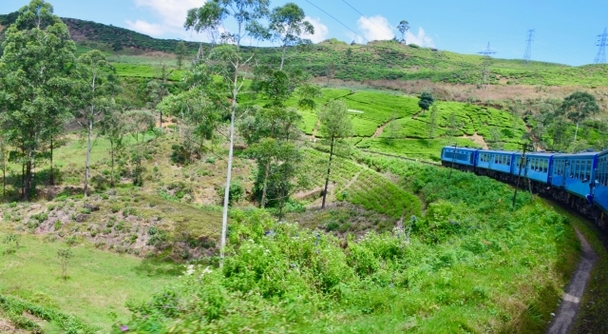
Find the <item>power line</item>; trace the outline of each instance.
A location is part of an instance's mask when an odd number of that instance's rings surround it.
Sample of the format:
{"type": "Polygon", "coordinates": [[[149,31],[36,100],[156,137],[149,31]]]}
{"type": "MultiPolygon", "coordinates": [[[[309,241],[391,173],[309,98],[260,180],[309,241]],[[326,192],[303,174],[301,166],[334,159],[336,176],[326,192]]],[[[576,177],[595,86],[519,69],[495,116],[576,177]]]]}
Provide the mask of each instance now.
{"type": "Polygon", "coordinates": [[[524,55],[524,59],[523,57],[525,63],[529,63],[531,59],[531,54],[532,50],[531,48],[532,42],[534,38],[535,29],[531,29],[527,31],[526,44],[527,42],[526,47],[524,55]]]}
{"type": "Polygon", "coordinates": [[[349,3],[345,0],[341,0],[359,14],[366,20],[371,23],[392,38],[392,37],[396,36],[392,33],[387,33],[387,31],[383,28],[377,25],[372,21],[369,19],[362,13],[349,3]]]}
{"type": "Polygon", "coordinates": [[[362,36],[355,31],[353,30],[345,24],[343,23],[332,15],[319,7],[308,0],[306,0],[307,2],[321,11],[332,18],[333,19],[352,32],[367,42],[369,42],[366,38],[362,36]]]}
{"type": "Polygon", "coordinates": [[[606,27],[602,35],[597,35],[597,39],[596,46],[599,46],[599,49],[595,59],[595,63],[606,63],[606,59],[605,50],[608,38],[606,27]]]}

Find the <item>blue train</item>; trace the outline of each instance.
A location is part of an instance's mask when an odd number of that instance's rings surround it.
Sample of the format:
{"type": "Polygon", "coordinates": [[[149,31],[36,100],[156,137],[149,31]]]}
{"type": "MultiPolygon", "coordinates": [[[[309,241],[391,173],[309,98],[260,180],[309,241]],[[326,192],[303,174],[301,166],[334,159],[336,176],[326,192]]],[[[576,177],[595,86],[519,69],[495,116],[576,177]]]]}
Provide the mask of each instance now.
{"type": "Polygon", "coordinates": [[[552,196],[556,199],[575,208],[595,220],[599,227],[605,230],[608,228],[608,150],[601,152],[586,152],[571,154],[530,152],[525,154],[525,159],[522,159],[522,152],[487,150],[463,147],[447,146],[442,148],[441,159],[443,165],[473,172],[479,175],[486,175],[504,182],[515,183],[520,176],[523,184],[530,187],[533,192],[552,196]]]}

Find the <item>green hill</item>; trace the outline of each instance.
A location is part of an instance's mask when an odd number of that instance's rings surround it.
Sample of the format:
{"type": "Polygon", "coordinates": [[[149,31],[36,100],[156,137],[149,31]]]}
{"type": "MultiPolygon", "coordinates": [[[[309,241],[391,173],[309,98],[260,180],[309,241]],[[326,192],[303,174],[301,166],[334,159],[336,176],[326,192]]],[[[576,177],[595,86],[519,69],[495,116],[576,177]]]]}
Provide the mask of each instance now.
{"type": "MultiPolygon", "coordinates": [[[[556,86],[578,86],[595,87],[608,85],[608,65],[587,65],[578,67],[535,61],[525,63],[520,60],[511,60],[462,54],[431,48],[424,48],[413,45],[404,45],[391,41],[376,41],[363,45],[351,45],[332,39],[321,43],[295,48],[290,51],[290,67],[302,69],[316,77],[328,77],[348,81],[429,80],[435,82],[454,84],[491,85],[533,85],[556,86]]],[[[89,21],[72,18],[63,18],[74,40],[80,45],[96,48],[106,48],[108,52],[118,55],[133,53],[127,50],[174,52],[179,41],[172,39],[158,39],[126,29],[89,21]]],[[[280,62],[280,50],[272,47],[243,47],[244,52],[254,51],[261,62],[271,64],[280,62]]],[[[0,25],[6,26],[16,20],[16,13],[0,15],[0,25]]],[[[191,53],[195,52],[201,44],[193,42],[185,42],[191,53]]]]}
{"type": "MultiPolygon", "coordinates": [[[[591,234],[579,219],[554,209],[550,204],[524,191],[512,203],[513,187],[492,179],[436,166],[442,145],[452,145],[517,149],[523,138],[542,126],[538,104],[580,89],[593,92],[601,100],[606,92],[608,67],[601,65],[577,66],[487,58],[385,41],[354,46],[334,40],[290,49],[288,67],[312,74],[318,84],[326,84],[315,101],[318,109],[334,100],[344,101],[355,132],[335,154],[327,182],[329,150],[321,135],[317,111],[299,110],[303,118],[292,144],[299,148],[298,185],[281,185],[289,170],[278,171],[289,163],[280,161],[267,170],[287,192],[275,190],[272,196],[289,197],[284,206],[260,209],[256,193],[263,170],[246,140],[246,118],[268,102],[252,91],[253,69],[244,67],[245,83],[237,101],[243,114],[239,119],[233,164],[226,259],[222,268],[218,253],[228,149],[226,112],[211,137],[195,138],[202,129],[187,115],[202,109],[199,104],[180,109],[157,123],[158,114],[145,126],[137,116],[152,108],[149,80],[169,72],[167,92],[175,93],[186,89],[180,80],[188,68],[178,69],[173,54],[178,40],[160,40],[125,29],[77,19],[64,19],[81,54],[97,47],[104,52],[122,78],[118,99],[124,109],[135,109],[136,113],[117,113],[123,125],[120,149],[111,152],[111,142],[99,132],[92,148],[89,195],[83,196],[85,143],[79,133],[68,127],[50,143],[40,143],[33,168],[36,188],[33,202],[20,202],[24,168],[19,157],[6,160],[6,193],[0,206],[0,332],[17,328],[35,332],[155,332],[292,332],[329,333],[339,332],[500,333],[543,332],[580,255],[575,229],[591,234]],[[430,90],[437,98],[431,110],[420,110],[418,93],[430,90]],[[327,207],[321,209],[324,187],[327,183],[327,207]],[[393,86],[393,91],[373,89],[369,86],[393,86]],[[69,251],[66,265],[59,254],[69,251]]],[[[608,293],[605,277],[608,257],[594,237],[591,242],[603,261],[590,284],[595,290],[586,305],[599,305],[608,293]]],[[[581,145],[601,147],[606,141],[600,118],[581,123],[581,145]]],[[[244,47],[242,52],[255,53],[259,64],[278,65],[279,49],[244,47]]],[[[584,320],[599,328],[606,322],[601,307],[585,308],[584,320]]],[[[0,16],[0,30],[15,20],[15,13],[0,16]]],[[[550,137],[549,130],[535,133],[537,143],[550,137]]],[[[575,125],[569,123],[560,129],[568,139],[575,125]]],[[[218,105],[228,98],[220,89],[218,105]]],[[[285,106],[299,108],[294,97],[285,106]]],[[[200,44],[187,43],[192,54],[200,44]]]]}

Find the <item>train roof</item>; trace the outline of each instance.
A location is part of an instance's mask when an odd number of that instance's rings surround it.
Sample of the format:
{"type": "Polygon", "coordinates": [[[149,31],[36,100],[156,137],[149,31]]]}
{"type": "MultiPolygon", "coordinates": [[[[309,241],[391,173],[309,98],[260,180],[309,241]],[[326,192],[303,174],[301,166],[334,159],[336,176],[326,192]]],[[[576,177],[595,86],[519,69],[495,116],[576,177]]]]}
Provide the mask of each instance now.
{"type": "Polygon", "coordinates": [[[478,151],[481,153],[494,153],[501,154],[510,155],[517,152],[510,151],[494,150],[489,150],[479,149],[478,151]]]}
{"type": "Polygon", "coordinates": [[[477,148],[473,148],[462,146],[444,146],[443,149],[449,148],[452,149],[456,148],[458,150],[466,150],[475,151],[479,150],[477,148]]]}
{"type": "MultiPolygon", "coordinates": [[[[556,155],[556,153],[540,152],[526,152],[526,156],[531,157],[529,156],[536,157],[546,157],[548,158],[556,155]]],[[[513,153],[517,155],[520,156],[522,155],[522,152],[515,152],[513,153]]]]}
{"type": "Polygon", "coordinates": [[[579,152],[581,153],[563,154],[556,154],[555,153],[554,158],[587,158],[594,157],[600,154],[600,152],[579,152]]]}

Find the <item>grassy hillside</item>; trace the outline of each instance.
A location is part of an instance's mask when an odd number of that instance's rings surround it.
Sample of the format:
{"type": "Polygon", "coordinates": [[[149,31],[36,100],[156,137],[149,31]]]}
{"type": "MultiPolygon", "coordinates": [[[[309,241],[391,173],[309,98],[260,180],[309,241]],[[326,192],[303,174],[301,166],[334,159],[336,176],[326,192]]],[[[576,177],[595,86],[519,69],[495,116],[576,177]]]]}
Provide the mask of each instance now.
{"type": "MultiPolygon", "coordinates": [[[[335,99],[346,102],[355,132],[332,162],[327,208],[319,209],[329,159],[315,111],[302,110],[302,171],[308,182],[292,195],[281,223],[272,216],[277,209],[259,210],[253,194],[258,167],[238,134],[233,171],[234,197],[229,210],[228,256],[224,267],[219,268],[218,250],[227,153],[226,126],[220,126],[217,137],[185,164],[183,155],[190,134],[175,115],[153,130],[125,136],[125,147],[111,171],[108,139],[98,138],[91,153],[90,196],[83,196],[85,142],[73,131],[54,141],[55,184],[49,184],[49,160],[36,161],[34,169],[37,192],[33,203],[18,203],[22,165],[9,161],[7,199],[0,207],[0,332],[9,326],[51,332],[168,332],[237,332],[245,329],[262,332],[404,332],[437,333],[472,332],[513,333],[542,332],[576,263],[579,249],[572,226],[580,223],[524,192],[511,208],[512,187],[487,178],[403,160],[387,155],[437,161],[442,145],[451,145],[516,149],[537,120],[530,105],[520,101],[522,109],[511,112],[510,102],[524,97],[507,90],[519,84],[541,92],[549,85],[584,88],[604,98],[608,67],[601,65],[574,67],[554,64],[485,58],[390,42],[350,45],[333,40],[290,50],[288,66],[315,75],[318,82],[351,81],[361,83],[359,87],[326,87],[315,101],[320,108],[335,99]],[[418,105],[419,82],[462,90],[459,102],[437,97],[433,111],[422,111],[418,105]],[[411,84],[410,94],[367,89],[366,82],[411,84]],[[510,93],[501,101],[473,98],[473,92],[485,92],[488,84],[510,93]],[[71,250],[67,280],[62,280],[58,250],[71,250]],[[111,188],[112,177],[119,181],[111,188]]],[[[144,108],[148,79],[160,76],[161,68],[170,71],[171,91],[177,90],[184,70],[177,69],[173,53],[177,40],[159,40],[124,29],[75,19],[65,19],[81,54],[98,47],[104,51],[123,79],[120,98],[131,108],[144,108]]],[[[601,120],[585,122],[578,136],[588,139],[583,144],[601,147],[606,141],[601,120]]],[[[243,48],[243,52],[255,52],[258,61],[271,65],[279,61],[277,48],[243,48]]],[[[267,101],[250,92],[248,80],[238,101],[241,106],[264,105],[267,101]]],[[[606,289],[599,273],[590,284],[604,297],[606,289]]],[[[601,318],[602,307],[590,307],[584,319],[601,318]]],[[[0,29],[15,19],[13,14],[0,16],[0,29]]],[[[581,320],[580,331],[604,327],[581,320]]],[[[295,98],[286,103],[290,107],[298,106],[295,98]]],[[[191,53],[199,45],[188,43],[191,53]]],[[[586,296],[594,304],[598,297],[586,296]]]]}
{"type": "MultiPolygon", "coordinates": [[[[590,88],[608,85],[608,65],[589,65],[577,67],[534,61],[527,63],[517,60],[510,60],[495,58],[490,59],[475,55],[467,55],[429,48],[422,48],[415,45],[403,45],[390,41],[377,41],[364,45],[349,45],[334,39],[318,44],[295,48],[289,51],[290,57],[289,66],[301,69],[317,77],[328,77],[349,81],[430,80],[434,82],[481,85],[485,84],[502,85],[584,86],[590,88]]],[[[134,50],[173,53],[179,40],[156,39],[127,29],[71,18],[64,18],[72,36],[79,44],[100,48],[119,54],[132,54],[134,50]]],[[[257,54],[261,62],[269,64],[280,62],[280,50],[276,48],[265,48],[243,47],[244,52],[257,54]]],[[[0,24],[5,26],[13,22],[16,17],[15,13],[0,15],[0,24]]],[[[200,43],[186,42],[188,48],[192,54],[198,49],[200,43]]]]}

